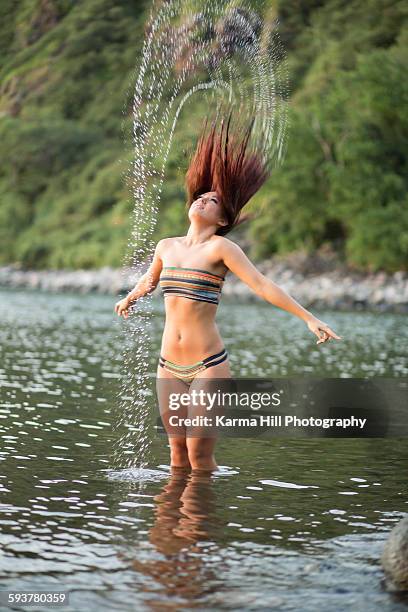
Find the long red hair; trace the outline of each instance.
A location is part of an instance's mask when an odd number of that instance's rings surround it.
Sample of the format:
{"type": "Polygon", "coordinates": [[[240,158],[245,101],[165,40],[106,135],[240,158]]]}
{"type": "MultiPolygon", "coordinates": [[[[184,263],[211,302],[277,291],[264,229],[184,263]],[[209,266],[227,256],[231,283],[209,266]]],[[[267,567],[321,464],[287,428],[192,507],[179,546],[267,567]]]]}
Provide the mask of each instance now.
{"type": "Polygon", "coordinates": [[[187,212],[191,205],[201,194],[211,191],[216,191],[220,198],[222,208],[227,225],[217,228],[216,235],[225,235],[237,225],[250,217],[240,215],[243,207],[265,182],[271,173],[270,162],[264,142],[260,138],[252,151],[249,144],[252,130],[255,119],[251,119],[248,126],[242,130],[238,128],[231,130],[232,110],[226,122],[223,117],[218,129],[217,120],[213,120],[208,134],[206,134],[208,119],[206,120],[195,150],[191,158],[185,178],[185,185],[187,196],[187,212]]]}

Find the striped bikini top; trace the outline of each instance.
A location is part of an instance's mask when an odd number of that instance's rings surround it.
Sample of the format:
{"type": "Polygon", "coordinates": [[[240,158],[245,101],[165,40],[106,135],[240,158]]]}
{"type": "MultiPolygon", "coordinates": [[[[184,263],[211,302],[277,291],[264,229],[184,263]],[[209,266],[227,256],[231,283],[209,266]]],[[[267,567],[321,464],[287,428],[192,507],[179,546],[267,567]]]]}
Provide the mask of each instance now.
{"type": "Polygon", "coordinates": [[[194,300],[218,304],[225,277],[201,269],[170,266],[162,268],[159,282],[164,297],[168,295],[174,295],[194,300]]]}

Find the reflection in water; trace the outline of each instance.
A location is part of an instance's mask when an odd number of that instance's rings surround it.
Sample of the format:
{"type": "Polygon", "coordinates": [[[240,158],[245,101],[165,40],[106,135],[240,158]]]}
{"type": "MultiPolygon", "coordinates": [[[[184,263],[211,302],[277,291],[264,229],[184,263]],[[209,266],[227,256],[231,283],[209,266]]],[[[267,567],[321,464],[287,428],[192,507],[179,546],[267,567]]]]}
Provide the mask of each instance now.
{"type": "MultiPolygon", "coordinates": [[[[194,604],[194,600],[213,591],[211,584],[216,582],[214,572],[202,557],[202,548],[197,544],[202,541],[216,539],[220,524],[215,515],[216,506],[211,473],[197,470],[190,471],[183,468],[172,468],[171,477],[160,493],[153,498],[156,503],[154,524],[149,531],[149,541],[161,555],[160,559],[143,562],[136,559],[132,559],[131,566],[139,572],[154,579],[155,583],[152,591],[156,591],[159,584],[162,588],[161,595],[168,597],[182,597],[190,607],[194,604]]],[[[161,602],[149,600],[152,607],[161,602]]]]}

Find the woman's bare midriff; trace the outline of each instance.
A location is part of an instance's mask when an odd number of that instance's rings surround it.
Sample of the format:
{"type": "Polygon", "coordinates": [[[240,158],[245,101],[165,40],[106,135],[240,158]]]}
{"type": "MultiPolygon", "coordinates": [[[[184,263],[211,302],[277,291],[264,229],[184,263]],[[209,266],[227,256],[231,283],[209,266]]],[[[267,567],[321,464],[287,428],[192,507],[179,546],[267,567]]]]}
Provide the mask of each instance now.
{"type": "Polygon", "coordinates": [[[165,296],[166,319],[162,338],[161,353],[164,358],[175,362],[180,365],[189,365],[220,351],[224,348],[224,344],[215,321],[217,305],[205,302],[196,301],[178,296],[165,296]]]}

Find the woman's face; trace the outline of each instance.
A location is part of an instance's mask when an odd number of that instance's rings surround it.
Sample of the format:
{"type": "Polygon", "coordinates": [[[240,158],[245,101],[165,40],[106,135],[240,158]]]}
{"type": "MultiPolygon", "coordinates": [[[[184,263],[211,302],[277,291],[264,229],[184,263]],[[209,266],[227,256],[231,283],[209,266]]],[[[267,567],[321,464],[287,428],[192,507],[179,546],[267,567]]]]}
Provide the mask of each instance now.
{"type": "Polygon", "coordinates": [[[224,220],[222,207],[221,205],[221,201],[216,191],[211,191],[200,195],[191,205],[189,211],[189,218],[191,222],[192,217],[200,217],[206,220],[210,224],[218,224],[219,222],[224,220]]]}

